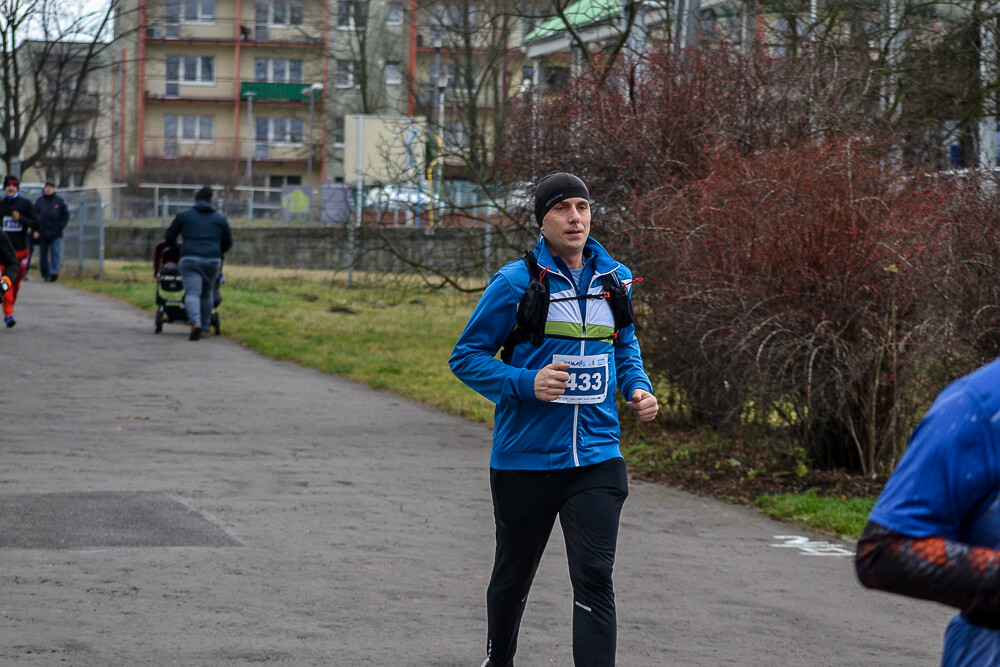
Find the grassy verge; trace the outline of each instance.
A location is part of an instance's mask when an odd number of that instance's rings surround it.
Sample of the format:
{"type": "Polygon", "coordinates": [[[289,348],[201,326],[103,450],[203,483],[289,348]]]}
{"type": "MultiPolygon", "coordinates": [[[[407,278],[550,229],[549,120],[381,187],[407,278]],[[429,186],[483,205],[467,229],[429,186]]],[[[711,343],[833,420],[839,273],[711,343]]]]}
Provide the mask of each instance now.
{"type": "MultiPolygon", "coordinates": [[[[450,372],[446,361],[475,303],[475,296],[430,287],[413,277],[377,278],[356,272],[350,286],[345,275],[332,272],[281,270],[227,266],[220,316],[222,333],[263,354],[343,377],[420,402],[477,422],[491,423],[492,403],[465,388],[450,372]]],[[[155,311],[155,287],[149,263],[106,263],[103,282],[90,278],[65,276],[68,285],[120,299],[150,312],[155,311]]],[[[167,324],[162,335],[173,335],[181,326],[167,324]]]]}
{"type": "MultiPolygon", "coordinates": [[[[478,296],[430,287],[416,277],[356,274],[349,286],[346,273],[267,269],[256,267],[227,266],[220,317],[223,334],[263,354],[343,377],[485,424],[492,424],[493,404],[461,384],[449,371],[447,360],[478,296]]],[[[859,536],[873,498],[845,499],[809,494],[762,495],[753,502],[765,514],[850,539],[859,536]]],[[[698,432],[676,443],[664,431],[624,419],[622,446],[632,469],[640,475],[670,483],[674,479],[663,473],[680,465],[689,465],[701,449],[725,449],[713,433],[698,432]]],[[[70,286],[116,298],[153,313],[155,309],[155,285],[149,263],[106,262],[103,282],[89,277],[59,276],[70,286]]],[[[724,458],[698,472],[706,485],[720,469],[746,470],[740,473],[753,477],[754,469],[735,458],[724,458]]],[[[181,335],[185,327],[167,324],[162,335],[181,335]]],[[[734,499],[729,493],[714,493],[724,499],[734,499]]]]}
{"type": "Polygon", "coordinates": [[[801,525],[820,532],[829,533],[851,540],[859,538],[875,501],[872,497],[844,499],[820,496],[814,490],[801,494],[764,495],[757,498],[753,505],[769,516],[801,525]]]}

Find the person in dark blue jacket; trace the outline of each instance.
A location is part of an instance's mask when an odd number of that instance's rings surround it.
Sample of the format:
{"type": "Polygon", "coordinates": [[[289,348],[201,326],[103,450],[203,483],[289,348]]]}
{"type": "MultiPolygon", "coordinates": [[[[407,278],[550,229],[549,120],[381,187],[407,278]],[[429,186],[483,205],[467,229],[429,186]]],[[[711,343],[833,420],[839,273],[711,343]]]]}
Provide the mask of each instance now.
{"type": "Polygon", "coordinates": [[[181,211],[172,222],[165,235],[165,241],[172,247],[178,247],[178,237],[182,238],[179,266],[185,290],[184,303],[191,329],[190,340],[198,340],[210,331],[212,310],[214,306],[214,290],[215,282],[221,268],[223,255],[233,246],[232,233],[227,219],[211,205],[212,189],[206,185],[196,193],[194,207],[181,211]]]}
{"type": "Polygon", "coordinates": [[[455,347],[449,363],[456,377],[496,404],[490,476],[496,531],[496,551],[487,596],[488,637],[486,666],[505,667],[513,663],[519,627],[530,586],[556,518],[560,520],[566,544],[573,595],[573,653],[575,666],[614,666],[616,650],[616,614],[612,577],[620,513],[628,493],[626,466],[619,448],[620,429],[615,392],[620,391],[640,422],[654,420],[658,406],[643,365],[633,323],[620,330],[605,289],[605,277],[627,287],[632,281],[631,271],[613,259],[599,243],[589,237],[591,213],[588,189],[578,177],[558,172],[543,178],[535,188],[535,217],[541,233],[533,253],[548,282],[549,305],[542,337],[523,341],[496,358],[517,324],[517,308],[533,277],[525,260],[508,263],[492,278],[455,347]]]}
{"type": "Polygon", "coordinates": [[[57,280],[61,264],[64,230],[69,220],[69,210],[64,200],[56,194],[55,184],[48,180],[44,185],[42,195],[34,202],[39,216],[39,226],[34,236],[39,252],[40,271],[45,282],[53,282],[57,280]]]}

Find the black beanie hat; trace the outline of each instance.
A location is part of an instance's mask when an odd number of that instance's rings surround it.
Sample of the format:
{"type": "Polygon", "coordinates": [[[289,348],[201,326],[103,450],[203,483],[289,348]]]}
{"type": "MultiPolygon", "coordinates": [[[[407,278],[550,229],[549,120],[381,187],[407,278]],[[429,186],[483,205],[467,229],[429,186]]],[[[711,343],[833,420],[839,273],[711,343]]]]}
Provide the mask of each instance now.
{"type": "Polygon", "coordinates": [[[534,211],[537,225],[541,226],[543,218],[554,205],[569,198],[579,197],[590,200],[589,192],[582,180],[575,176],[564,172],[554,172],[541,179],[536,186],[534,211]]]}
{"type": "Polygon", "coordinates": [[[6,175],[3,180],[3,187],[6,188],[8,184],[14,183],[12,184],[19,186],[19,180],[16,176],[12,175],[6,175]]]}
{"type": "Polygon", "coordinates": [[[208,186],[204,186],[196,193],[195,197],[195,201],[203,201],[210,202],[212,198],[213,193],[212,189],[208,186]]]}

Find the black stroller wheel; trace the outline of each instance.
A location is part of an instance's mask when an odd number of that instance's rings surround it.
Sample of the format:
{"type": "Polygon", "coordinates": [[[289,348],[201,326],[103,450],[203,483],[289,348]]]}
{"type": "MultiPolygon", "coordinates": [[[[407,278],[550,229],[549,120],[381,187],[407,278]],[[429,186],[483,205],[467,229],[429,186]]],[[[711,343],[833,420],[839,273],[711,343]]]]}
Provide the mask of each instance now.
{"type": "Polygon", "coordinates": [[[211,325],[214,331],[215,335],[220,335],[220,320],[218,312],[213,312],[211,319],[211,325]]]}
{"type": "Polygon", "coordinates": [[[157,309],[155,316],[155,328],[154,330],[156,334],[160,334],[162,332],[164,320],[164,314],[162,306],[157,309]]]}

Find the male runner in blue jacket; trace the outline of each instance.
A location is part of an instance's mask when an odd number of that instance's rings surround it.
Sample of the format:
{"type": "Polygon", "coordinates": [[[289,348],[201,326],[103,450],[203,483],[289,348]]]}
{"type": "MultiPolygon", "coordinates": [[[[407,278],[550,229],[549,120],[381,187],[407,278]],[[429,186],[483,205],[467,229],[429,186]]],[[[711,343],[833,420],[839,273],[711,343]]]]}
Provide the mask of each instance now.
{"type": "Polygon", "coordinates": [[[516,325],[518,305],[532,278],[524,261],[507,264],[492,278],[455,347],[449,363],[456,376],[496,404],[490,476],[496,528],[495,560],[487,595],[488,634],[486,666],[505,667],[513,663],[519,627],[530,586],[557,515],[564,534],[574,595],[573,650],[575,666],[608,667],[615,664],[616,620],[612,575],[620,513],[627,494],[627,472],[619,447],[620,430],[615,393],[620,390],[640,422],[652,421],[659,407],[643,365],[633,324],[618,330],[603,278],[613,273],[626,288],[633,278],[628,269],[613,259],[601,245],[589,237],[591,213],[588,189],[577,176],[554,172],[536,184],[535,217],[542,233],[533,254],[548,279],[550,302],[541,344],[525,341],[504,352],[505,362],[494,358],[516,325]]]}

